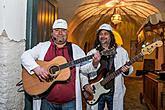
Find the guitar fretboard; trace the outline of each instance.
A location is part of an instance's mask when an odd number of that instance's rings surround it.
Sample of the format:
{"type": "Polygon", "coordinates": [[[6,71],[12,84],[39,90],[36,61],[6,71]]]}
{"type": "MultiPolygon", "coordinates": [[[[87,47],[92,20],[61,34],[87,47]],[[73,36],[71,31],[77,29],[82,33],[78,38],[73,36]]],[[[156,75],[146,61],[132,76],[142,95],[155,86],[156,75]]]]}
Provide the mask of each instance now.
{"type": "MultiPolygon", "coordinates": [[[[52,68],[51,68],[53,72],[54,73],[59,70],[66,69],[64,68],[72,67],[78,64],[89,60],[93,58],[92,57],[95,55],[93,54],[82,58],[79,58],[79,59],[68,62],[67,63],[56,66],[52,66],[52,68]]],[[[112,55],[116,53],[115,49],[113,46],[112,48],[108,50],[104,50],[100,52],[101,57],[103,55],[112,55]]]]}
{"type": "Polygon", "coordinates": [[[90,60],[94,55],[89,55],[89,56],[75,60],[61,65],[59,66],[61,70],[62,69],[67,68],[67,67],[71,67],[75,66],[75,65],[80,63],[83,62],[90,60]]]}
{"type": "MultiPolygon", "coordinates": [[[[104,79],[99,83],[103,86],[106,85],[106,84],[117,76],[122,73],[122,72],[121,68],[124,66],[121,67],[114,72],[109,75],[104,79]]],[[[131,65],[135,62],[141,57],[144,55],[141,53],[140,53],[134,57],[128,62],[123,66],[127,65],[130,66],[131,65]]]]}

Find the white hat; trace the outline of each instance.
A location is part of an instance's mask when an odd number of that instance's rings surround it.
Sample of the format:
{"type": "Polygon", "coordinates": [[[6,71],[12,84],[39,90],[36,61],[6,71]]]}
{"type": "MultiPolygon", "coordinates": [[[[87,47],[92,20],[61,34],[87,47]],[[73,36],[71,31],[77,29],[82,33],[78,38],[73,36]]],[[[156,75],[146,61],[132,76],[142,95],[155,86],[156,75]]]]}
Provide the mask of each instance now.
{"type": "Polygon", "coordinates": [[[97,31],[102,30],[103,29],[108,31],[112,31],[112,27],[108,24],[105,24],[105,23],[101,25],[97,31]]]}
{"type": "Polygon", "coordinates": [[[53,25],[52,28],[52,29],[61,28],[63,29],[67,29],[68,27],[67,21],[62,19],[58,19],[56,20],[55,20],[53,25]]]}

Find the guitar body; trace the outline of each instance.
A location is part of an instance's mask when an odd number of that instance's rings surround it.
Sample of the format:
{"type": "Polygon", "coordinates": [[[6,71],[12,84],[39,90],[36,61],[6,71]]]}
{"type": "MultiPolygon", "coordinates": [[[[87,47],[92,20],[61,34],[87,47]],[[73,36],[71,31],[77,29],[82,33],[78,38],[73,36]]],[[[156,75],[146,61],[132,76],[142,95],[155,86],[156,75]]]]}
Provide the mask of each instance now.
{"type": "Polygon", "coordinates": [[[104,77],[104,73],[105,74],[108,72],[107,69],[103,68],[97,75],[98,76],[93,79],[89,80],[89,84],[96,83],[94,82],[98,82],[104,77]]]}
{"type": "Polygon", "coordinates": [[[89,105],[93,105],[97,103],[99,99],[102,94],[105,94],[109,92],[109,88],[107,91],[100,83],[103,79],[104,75],[108,72],[107,69],[103,68],[105,69],[102,69],[98,75],[97,76],[97,77],[91,80],[89,80],[89,83],[93,89],[94,93],[95,94],[90,94],[85,91],[83,92],[84,96],[86,96],[85,100],[86,98],[87,100],[86,101],[89,105]]]}
{"type": "Polygon", "coordinates": [[[105,89],[104,88],[100,83],[103,79],[102,79],[99,81],[91,84],[91,87],[93,87],[93,91],[94,91],[93,95],[91,99],[86,100],[89,105],[93,105],[97,103],[101,95],[106,94],[110,91],[105,89]]]}
{"type": "MultiPolygon", "coordinates": [[[[26,92],[30,95],[34,96],[36,95],[40,95],[46,92],[47,92],[47,91],[51,86],[53,84],[56,82],[63,82],[67,81],[70,77],[70,69],[69,67],[58,71],[56,71],[55,75],[58,75],[50,81],[42,81],[38,78],[36,74],[31,75],[26,71],[27,70],[23,68],[22,73],[23,87],[26,92]]],[[[44,61],[36,61],[40,66],[44,68],[49,72],[50,67],[55,66],[53,65],[59,66],[57,65],[63,64],[67,62],[65,58],[61,56],[59,56],[57,57],[52,60],[48,62],[44,61]]]]}

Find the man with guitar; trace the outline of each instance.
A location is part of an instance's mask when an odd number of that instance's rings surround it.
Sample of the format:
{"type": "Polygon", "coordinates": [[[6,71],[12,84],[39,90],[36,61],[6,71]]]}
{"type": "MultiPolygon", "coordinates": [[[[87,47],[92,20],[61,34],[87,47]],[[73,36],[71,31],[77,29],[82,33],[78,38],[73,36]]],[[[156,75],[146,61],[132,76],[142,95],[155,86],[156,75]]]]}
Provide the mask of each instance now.
{"type": "MultiPolygon", "coordinates": [[[[71,67],[67,65],[73,65],[72,60],[75,60],[85,56],[84,52],[80,47],[75,44],[68,42],[67,43],[68,28],[67,23],[65,20],[61,19],[56,19],[52,27],[53,32],[50,41],[48,41],[40,43],[31,49],[25,51],[21,57],[22,64],[24,68],[25,73],[23,75],[23,79],[24,87],[25,91],[31,95],[36,95],[38,94],[34,92],[39,90],[34,88],[36,88],[43,84],[49,84],[53,81],[57,81],[54,83],[52,83],[50,91],[46,91],[47,94],[42,97],[42,100],[33,100],[33,110],[80,110],[82,109],[81,98],[81,94],[80,81],[79,77],[86,77],[79,72],[81,71],[84,73],[88,73],[93,71],[97,71],[98,67],[99,69],[100,54],[101,53],[97,52],[93,55],[92,59],[85,62],[81,62],[71,67]],[[49,65],[49,61],[53,61],[52,65],[51,63],[46,69],[44,65],[49,65]],[[69,78],[65,79],[67,80],[63,79],[63,78],[68,75],[69,72],[69,78]],[[34,91],[29,90],[33,88],[28,88],[28,87],[29,86],[33,87],[34,91]],[[32,82],[28,79],[31,78],[35,80],[32,82]],[[28,78],[24,78],[24,76],[28,76],[28,74],[30,74],[28,78]],[[28,80],[27,84],[30,84],[27,86],[25,84],[27,80],[28,80]],[[41,63],[40,62],[36,60],[45,61],[41,63]],[[65,64],[64,65],[65,62],[63,61],[70,62],[65,64]],[[42,67],[40,64],[42,64],[43,63],[42,67]]],[[[42,88],[38,88],[41,89],[42,91],[42,88]]]]}
{"type": "MultiPolygon", "coordinates": [[[[113,47],[115,47],[115,51],[116,50],[115,54],[108,56],[101,56],[101,61],[100,59],[101,66],[97,72],[95,73],[91,73],[91,77],[90,75],[88,76],[89,80],[89,84],[88,84],[83,87],[84,93],[86,100],[91,100],[90,97],[94,93],[96,97],[98,97],[98,100],[94,99],[93,101],[97,101],[94,103],[92,101],[89,103],[87,103],[87,109],[90,110],[104,110],[106,102],[108,110],[123,110],[123,103],[125,91],[126,89],[124,83],[124,76],[130,75],[132,72],[134,67],[125,65],[129,60],[129,58],[126,50],[120,46],[117,46],[116,42],[115,41],[114,35],[112,32],[112,27],[108,24],[102,24],[97,31],[96,39],[94,47],[89,53],[96,50],[100,51],[104,49],[109,49],[113,47]],[[120,67],[120,74],[104,85],[103,88],[106,90],[108,90],[108,92],[105,92],[105,94],[103,90],[99,91],[104,93],[100,95],[101,96],[97,96],[99,94],[96,94],[99,90],[97,92],[97,88],[95,85],[91,86],[92,82],[93,84],[98,82],[102,79],[104,79],[110,75],[114,76],[117,74],[114,74],[117,69],[119,69],[120,67]]],[[[102,85],[103,85],[103,83],[99,84],[102,85]]],[[[98,89],[102,87],[97,87],[99,88],[98,89]]]]}

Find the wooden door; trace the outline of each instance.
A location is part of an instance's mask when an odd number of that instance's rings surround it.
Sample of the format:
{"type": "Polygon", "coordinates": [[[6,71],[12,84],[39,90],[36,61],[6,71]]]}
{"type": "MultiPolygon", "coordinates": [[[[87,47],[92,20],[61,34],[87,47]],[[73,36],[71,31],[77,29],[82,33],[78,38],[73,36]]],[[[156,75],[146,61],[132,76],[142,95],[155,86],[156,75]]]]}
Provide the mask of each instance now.
{"type": "Polygon", "coordinates": [[[56,17],[57,13],[57,6],[56,8],[57,3],[56,0],[28,0],[27,3],[27,14],[26,37],[26,49],[32,48],[35,45],[39,42],[49,40],[49,39],[51,36],[51,28],[56,17]]]}

